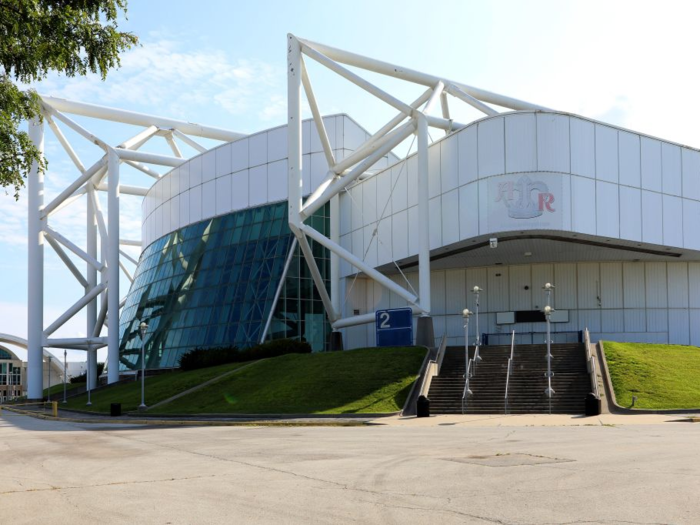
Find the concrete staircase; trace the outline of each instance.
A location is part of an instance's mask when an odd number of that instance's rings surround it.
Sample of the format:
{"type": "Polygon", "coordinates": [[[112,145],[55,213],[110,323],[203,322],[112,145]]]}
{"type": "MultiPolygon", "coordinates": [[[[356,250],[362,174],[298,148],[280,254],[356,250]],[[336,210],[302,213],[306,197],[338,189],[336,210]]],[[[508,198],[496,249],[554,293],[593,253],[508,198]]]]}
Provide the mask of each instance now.
{"type": "MultiPolygon", "coordinates": [[[[547,386],[546,374],[546,345],[522,345],[515,347],[513,367],[509,388],[508,414],[549,413],[549,402],[544,392],[547,386]]],[[[589,388],[584,345],[576,344],[552,344],[552,369],[554,373],[551,386],[555,391],[552,401],[552,413],[584,414],[584,404],[589,388]]],[[[465,414],[503,414],[506,409],[504,398],[507,374],[507,364],[510,353],[510,346],[483,346],[480,350],[482,361],[477,364],[475,373],[470,381],[470,388],[473,393],[468,399],[465,414]]],[[[448,347],[439,376],[433,378],[428,396],[432,413],[454,414],[462,412],[462,396],[464,387],[465,361],[463,347],[448,347]]],[[[474,348],[470,346],[469,355],[473,358],[474,348]]]]}

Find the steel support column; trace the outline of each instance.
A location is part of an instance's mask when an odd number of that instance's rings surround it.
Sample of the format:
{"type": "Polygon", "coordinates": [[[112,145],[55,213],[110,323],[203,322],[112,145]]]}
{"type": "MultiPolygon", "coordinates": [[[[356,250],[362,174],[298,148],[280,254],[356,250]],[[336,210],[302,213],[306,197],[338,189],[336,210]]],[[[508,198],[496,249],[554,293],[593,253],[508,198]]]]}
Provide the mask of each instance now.
{"type": "MultiPolygon", "coordinates": [[[[87,225],[86,246],[88,255],[98,260],[97,251],[97,228],[96,211],[93,202],[92,195],[88,195],[87,204],[87,225]]],[[[87,304],[86,311],[86,334],[89,336],[93,335],[95,328],[97,316],[97,304],[98,298],[96,297],[87,304]]],[[[90,379],[91,383],[90,387],[94,389],[96,387],[97,373],[97,367],[96,352],[87,352],[87,366],[91,371],[87,375],[90,379]]],[[[91,265],[87,264],[87,280],[89,289],[94,288],[97,284],[97,270],[91,265]]],[[[95,192],[91,182],[87,185],[89,193],[95,192]]],[[[106,293],[105,289],[102,293],[106,293]]]]}
{"type": "Polygon", "coordinates": [[[420,305],[424,312],[418,320],[416,339],[416,344],[429,347],[435,346],[432,319],[430,315],[431,310],[430,267],[430,228],[429,195],[428,125],[426,117],[421,113],[417,114],[417,153],[418,175],[418,216],[419,250],[418,254],[419,268],[419,287],[420,305]]]}
{"type": "MultiPolygon", "coordinates": [[[[38,164],[33,162],[28,178],[28,320],[27,335],[28,345],[27,386],[28,398],[34,400],[43,399],[43,291],[44,245],[43,228],[45,221],[42,217],[44,202],[44,174],[40,172],[38,164]]],[[[44,150],[44,125],[36,119],[29,123],[29,137],[42,155],[44,150]]]]}
{"type": "Polygon", "coordinates": [[[119,167],[120,161],[117,152],[110,148],[108,152],[108,243],[107,252],[108,298],[108,313],[109,317],[108,332],[108,384],[114,383],[119,380],[119,304],[120,300],[119,271],[119,237],[120,233],[119,220],[120,212],[119,205],[119,167]]]}

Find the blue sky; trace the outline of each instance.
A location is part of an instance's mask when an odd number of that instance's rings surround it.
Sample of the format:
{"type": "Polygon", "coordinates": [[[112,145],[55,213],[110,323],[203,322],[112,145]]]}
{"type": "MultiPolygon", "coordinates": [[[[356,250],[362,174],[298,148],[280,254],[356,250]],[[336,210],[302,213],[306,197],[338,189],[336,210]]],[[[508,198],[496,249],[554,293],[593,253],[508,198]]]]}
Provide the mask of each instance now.
{"type": "MultiPolygon", "coordinates": [[[[249,133],[286,122],[286,37],[288,33],[554,108],[576,113],[700,148],[700,110],[694,102],[700,87],[696,61],[698,8],[694,3],[517,1],[481,2],[457,1],[428,2],[408,1],[235,1],[132,0],[121,27],[138,35],[143,45],[122,55],[122,69],[110,73],[105,83],[95,77],[69,79],[55,74],[35,86],[40,93],[203,123],[249,133]]],[[[26,337],[26,200],[0,194],[0,331],[26,337]]],[[[323,113],[346,112],[371,131],[383,125],[394,112],[317,65],[307,65],[323,113]]],[[[45,325],[83,294],[72,277],[47,246],[45,325]]],[[[46,147],[50,165],[46,180],[48,199],[77,174],[49,130],[46,147]]],[[[81,204],[55,217],[55,227],[82,245],[85,239],[81,204]]],[[[140,202],[134,197],[123,199],[122,237],[140,238],[140,202]]],[[[91,131],[115,144],[138,130],[76,118],[91,131]]],[[[423,90],[368,75],[403,100],[413,98],[423,90]]],[[[97,149],[72,135],[68,136],[86,163],[99,157],[97,149]]],[[[84,333],[84,317],[77,315],[55,335],[70,337],[84,333]]],[[[147,183],[140,175],[127,172],[123,178],[130,183],[147,183]]],[[[455,113],[463,121],[478,116],[466,110],[455,113]]],[[[163,144],[156,151],[168,152],[163,144]]]]}

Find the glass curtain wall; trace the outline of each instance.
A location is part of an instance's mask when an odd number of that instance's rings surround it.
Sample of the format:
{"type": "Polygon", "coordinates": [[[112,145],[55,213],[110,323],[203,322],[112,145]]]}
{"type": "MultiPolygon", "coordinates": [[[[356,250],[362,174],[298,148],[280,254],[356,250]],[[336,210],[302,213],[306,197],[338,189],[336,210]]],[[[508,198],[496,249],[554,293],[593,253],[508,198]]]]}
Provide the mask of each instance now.
{"type": "MultiPolygon", "coordinates": [[[[138,326],[144,320],[149,326],[146,342],[146,368],[177,367],[181,355],[195,348],[209,348],[225,346],[248,347],[260,342],[283,271],[293,238],[287,223],[287,202],[280,202],[237,212],[196,223],[171,233],[152,243],[142,254],[120,320],[120,367],[124,370],[141,368],[141,342],[138,326]]],[[[310,275],[297,246],[267,338],[303,338],[311,344],[314,351],[325,351],[330,330],[321,302],[310,275]]],[[[328,287],[329,263],[329,250],[311,242],[317,262],[328,287]]],[[[328,210],[326,206],[309,219],[309,223],[326,235],[329,228],[328,210]]]]}

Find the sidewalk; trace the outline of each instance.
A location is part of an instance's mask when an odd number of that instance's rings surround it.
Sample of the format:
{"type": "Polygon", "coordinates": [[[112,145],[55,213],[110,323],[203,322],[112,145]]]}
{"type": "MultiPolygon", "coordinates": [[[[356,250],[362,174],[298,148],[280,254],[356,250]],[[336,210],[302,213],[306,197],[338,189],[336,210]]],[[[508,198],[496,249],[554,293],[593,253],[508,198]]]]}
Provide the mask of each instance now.
{"type": "Polygon", "coordinates": [[[700,414],[692,416],[688,415],[662,415],[634,414],[630,415],[604,414],[598,416],[586,417],[579,415],[563,415],[529,414],[527,415],[437,415],[425,418],[395,416],[372,420],[367,423],[373,425],[425,427],[450,426],[498,427],[496,426],[513,427],[540,426],[610,426],[633,425],[652,425],[679,422],[700,422],[700,414]]]}

